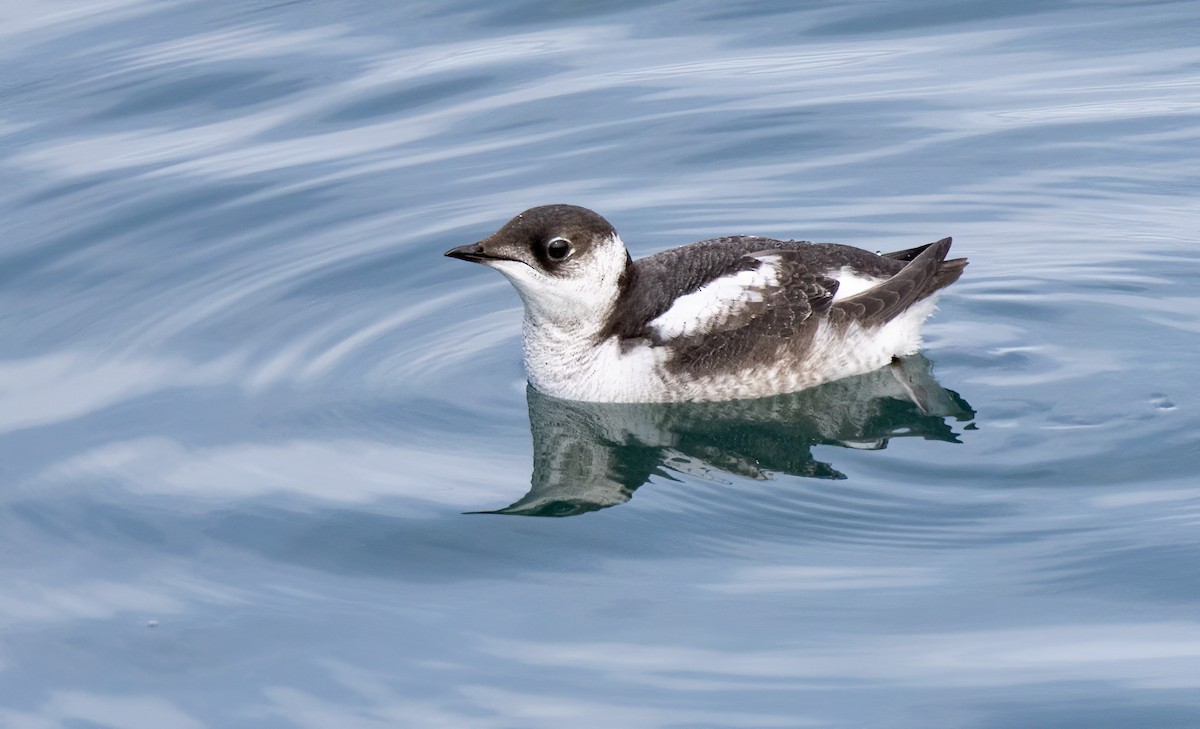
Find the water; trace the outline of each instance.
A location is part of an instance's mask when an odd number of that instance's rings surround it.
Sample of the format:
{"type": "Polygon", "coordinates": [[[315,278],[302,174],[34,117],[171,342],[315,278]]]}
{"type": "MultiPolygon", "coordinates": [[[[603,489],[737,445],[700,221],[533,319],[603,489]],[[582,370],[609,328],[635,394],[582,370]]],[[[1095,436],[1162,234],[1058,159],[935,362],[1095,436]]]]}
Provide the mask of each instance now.
{"type": "Polygon", "coordinates": [[[331,4],[113,1],[5,4],[0,10],[0,500],[0,726],[9,727],[905,727],[1200,727],[1200,398],[1194,385],[1200,351],[1200,11],[1194,3],[578,3],[331,4]],[[527,394],[519,358],[519,301],[501,276],[439,255],[486,235],[522,208],[555,201],[587,205],[612,220],[637,255],[709,236],[742,232],[900,249],[950,235],[971,264],[928,327],[926,358],[906,364],[939,405],[923,414],[878,375],[755,404],[589,407],[527,394]]]}

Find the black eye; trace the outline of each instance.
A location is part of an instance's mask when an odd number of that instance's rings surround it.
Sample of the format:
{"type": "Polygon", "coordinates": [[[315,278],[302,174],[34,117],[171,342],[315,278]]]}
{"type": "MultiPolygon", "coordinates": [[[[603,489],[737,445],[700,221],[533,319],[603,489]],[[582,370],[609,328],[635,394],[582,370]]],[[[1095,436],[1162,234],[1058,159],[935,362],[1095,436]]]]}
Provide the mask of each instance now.
{"type": "Polygon", "coordinates": [[[563,260],[571,253],[570,242],[562,238],[554,238],[548,242],[546,249],[547,254],[551,260],[559,261],[563,260]]]}

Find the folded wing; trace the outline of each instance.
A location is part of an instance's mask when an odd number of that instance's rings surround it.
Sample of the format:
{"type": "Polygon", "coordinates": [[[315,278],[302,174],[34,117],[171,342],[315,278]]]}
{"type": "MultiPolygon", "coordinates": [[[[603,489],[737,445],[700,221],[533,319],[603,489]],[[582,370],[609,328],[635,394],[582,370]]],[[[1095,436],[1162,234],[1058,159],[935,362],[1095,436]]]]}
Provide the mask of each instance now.
{"type": "Polygon", "coordinates": [[[760,251],[746,254],[725,274],[714,278],[690,293],[678,297],[668,309],[647,323],[647,330],[654,342],[665,343],[748,329],[763,335],[786,334],[816,313],[825,311],[831,304],[838,287],[838,281],[823,275],[815,274],[806,267],[799,252],[781,249],[760,251]]]}

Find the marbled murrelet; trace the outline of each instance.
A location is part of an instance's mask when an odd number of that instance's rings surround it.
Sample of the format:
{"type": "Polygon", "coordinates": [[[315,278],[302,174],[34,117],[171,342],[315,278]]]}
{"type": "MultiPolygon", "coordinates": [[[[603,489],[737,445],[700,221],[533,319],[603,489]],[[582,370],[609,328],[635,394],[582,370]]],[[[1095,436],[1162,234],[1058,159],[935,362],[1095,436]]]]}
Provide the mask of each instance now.
{"type": "Polygon", "coordinates": [[[523,346],[528,379],[538,390],[557,397],[587,401],[642,402],[725,400],[781,394],[873,370],[920,349],[920,327],[934,309],[935,294],[959,278],[967,259],[946,260],[951,239],[883,255],[849,246],[735,236],[706,240],[633,261],[612,225],[594,211],[570,205],[550,205],[525,210],[484,241],[446,251],[447,256],[482,263],[500,271],[514,284],[524,304],[523,346]]]}

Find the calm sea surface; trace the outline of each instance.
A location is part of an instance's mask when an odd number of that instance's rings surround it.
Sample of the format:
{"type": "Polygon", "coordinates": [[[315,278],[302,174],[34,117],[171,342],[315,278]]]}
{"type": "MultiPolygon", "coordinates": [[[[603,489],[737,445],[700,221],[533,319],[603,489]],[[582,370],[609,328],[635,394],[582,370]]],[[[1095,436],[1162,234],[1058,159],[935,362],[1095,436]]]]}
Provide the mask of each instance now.
{"type": "Polygon", "coordinates": [[[1195,729],[1200,726],[1200,8],[1195,2],[652,2],[340,3],[155,0],[21,2],[0,2],[0,728],[55,729],[801,727],[1195,729]],[[445,249],[482,238],[523,208],[557,201],[591,206],[614,222],[636,256],[714,235],[744,233],[901,249],[952,235],[972,266],[947,295],[906,375],[935,405],[921,412],[889,373],[868,375],[793,396],[704,406],[586,406],[527,393],[520,359],[520,301],[499,274],[440,256],[445,249]]]}

